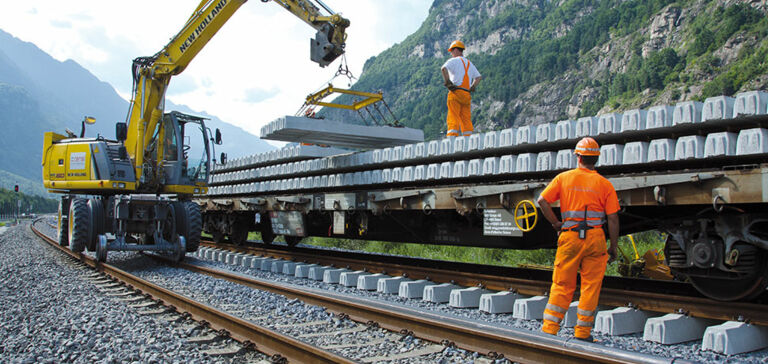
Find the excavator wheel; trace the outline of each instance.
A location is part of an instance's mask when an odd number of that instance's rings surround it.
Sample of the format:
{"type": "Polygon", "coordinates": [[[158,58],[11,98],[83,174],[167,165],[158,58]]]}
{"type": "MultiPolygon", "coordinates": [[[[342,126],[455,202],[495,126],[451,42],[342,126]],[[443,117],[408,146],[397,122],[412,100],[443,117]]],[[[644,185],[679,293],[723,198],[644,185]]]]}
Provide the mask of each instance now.
{"type": "Polygon", "coordinates": [[[57,226],[58,242],[60,246],[69,246],[68,222],[66,220],[67,214],[65,210],[65,206],[69,202],[62,198],[63,199],[59,202],[57,218],[57,226]]]}
{"type": "Polygon", "coordinates": [[[103,202],[98,199],[89,199],[87,203],[91,218],[92,227],[90,230],[90,235],[86,247],[89,252],[95,252],[99,241],[99,235],[104,234],[105,229],[104,212],[103,202]]]}
{"type": "Polygon", "coordinates": [[[199,205],[191,201],[184,201],[182,202],[175,202],[174,206],[176,210],[176,227],[177,233],[186,238],[186,252],[192,252],[197,251],[201,239],[202,225],[202,217],[199,205]]]}
{"type": "Polygon", "coordinates": [[[184,259],[188,250],[186,244],[186,239],[182,236],[178,235],[175,242],[175,250],[171,253],[171,257],[176,263],[181,263],[184,259]]]}
{"type": "Polygon", "coordinates": [[[73,252],[80,253],[85,250],[86,245],[88,244],[91,232],[91,218],[86,199],[74,198],[70,205],[68,220],[68,225],[70,248],[73,252]]]}
{"type": "Polygon", "coordinates": [[[275,235],[271,227],[271,223],[269,219],[263,217],[259,225],[262,241],[265,245],[269,245],[274,241],[275,235]]]}

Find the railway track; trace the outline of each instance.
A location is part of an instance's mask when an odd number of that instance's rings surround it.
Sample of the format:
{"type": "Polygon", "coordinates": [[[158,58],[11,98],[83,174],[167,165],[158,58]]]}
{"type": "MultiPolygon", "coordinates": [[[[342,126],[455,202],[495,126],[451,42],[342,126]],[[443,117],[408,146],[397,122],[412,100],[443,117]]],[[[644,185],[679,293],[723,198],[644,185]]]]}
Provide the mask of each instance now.
{"type": "MultiPolygon", "coordinates": [[[[364,270],[375,273],[384,272],[392,276],[405,275],[412,279],[427,279],[438,283],[451,282],[466,287],[482,286],[490,290],[505,291],[513,290],[521,294],[533,296],[546,294],[549,290],[551,282],[551,272],[542,270],[513,268],[369,254],[320,249],[299,248],[287,249],[280,245],[264,246],[240,246],[203,241],[200,246],[299,262],[306,262],[329,266],[346,267],[351,270],[364,270]]],[[[617,277],[605,277],[600,297],[600,305],[617,307],[630,306],[643,310],[662,313],[683,312],[696,317],[718,320],[745,320],[755,324],[768,325],[768,306],[763,302],[750,303],[730,302],[726,305],[721,302],[703,297],[688,283],[617,277]]]]}
{"type": "MultiPolygon", "coordinates": [[[[558,362],[571,363],[594,362],[613,363],[636,362],[670,362],[671,359],[614,349],[600,345],[575,341],[522,330],[506,329],[468,323],[464,321],[363,299],[354,299],[347,296],[283,285],[231,272],[198,265],[181,263],[177,267],[261,290],[272,292],[320,306],[356,321],[363,322],[449,346],[453,345],[480,353],[489,353],[488,358],[506,358],[513,361],[531,363],[545,363],[558,362]]],[[[350,362],[350,359],[311,346],[300,340],[272,332],[247,321],[204,305],[106,264],[99,263],[86,255],[71,253],[68,249],[58,246],[53,240],[33,227],[33,231],[47,242],[95,269],[150,294],[157,299],[190,314],[193,318],[210,322],[213,327],[225,330],[239,341],[255,343],[257,350],[270,355],[278,354],[292,362],[350,362]]]]}

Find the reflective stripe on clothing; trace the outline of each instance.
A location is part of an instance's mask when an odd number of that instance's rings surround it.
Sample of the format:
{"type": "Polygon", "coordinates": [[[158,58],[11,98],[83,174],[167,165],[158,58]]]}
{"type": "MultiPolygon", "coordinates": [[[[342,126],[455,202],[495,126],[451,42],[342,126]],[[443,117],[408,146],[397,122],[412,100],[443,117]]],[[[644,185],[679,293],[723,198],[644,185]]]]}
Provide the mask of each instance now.
{"type": "Polygon", "coordinates": [[[594,219],[604,219],[606,215],[617,213],[620,207],[615,190],[611,182],[593,170],[582,168],[577,168],[558,174],[541,193],[541,197],[551,204],[559,200],[563,220],[583,220],[585,209],[587,212],[587,220],[594,219]]]}
{"type": "Polygon", "coordinates": [[[580,308],[578,308],[577,311],[577,315],[585,316],[590,317],[595,315],[596,311],[594,310],[584,310],[580,308]]]}
{"type": "Polygon", "coordinates": [[[557,324],[559,324],[562,320],[562,318],[557,317],[553,315],[546,313],[543,314],[543,319],[551,321],[557,324]]]}
{"type": "Polygon", "coordinates": [[[588,328],[592,328],[594,326],[594,322],[584,321],[578,319],[576,323],[576,327],[577,326],[588,328]]]}
{"type": "MultiPolygon", "coordinates": [[[[585,215],[585,211],[561,211],[561,215],[563,219],[570,218],[574,218],[583,219],[585,215]]],[[[586,218],[605,218],[606,214],[602,211],[592,211],[586,210],[586,218]]]]}
{"type": "Polygon", "coordinates": [[[546,309],[560,313],[564,314],[567,312],[567,308],[563,308],[559,306],[549,303],[546,304],[545,309],[546,309]]]}

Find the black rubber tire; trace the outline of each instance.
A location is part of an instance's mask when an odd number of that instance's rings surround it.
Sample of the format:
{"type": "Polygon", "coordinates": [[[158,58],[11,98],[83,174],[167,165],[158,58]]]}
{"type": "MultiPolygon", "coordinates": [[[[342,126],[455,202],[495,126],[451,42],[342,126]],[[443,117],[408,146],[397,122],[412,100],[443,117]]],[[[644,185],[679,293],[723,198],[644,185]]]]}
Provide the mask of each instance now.
{"type": "Polygon", "coordinates": [[[219,244],[223,243],[225,239],[225,234],[221,232],[217,231],[211,233],[214,243],[219,244]]]}
{"type": "Polygon", "coordinates": [[[186,224],[182,225],[185,229],[182,234],[186,240],[186,252],[194,252],[198,250],[201,238],[202,230],[202,215],[199,205],[191,201],[184,201],[183,204],[184,215],[186,218],[186,224]]]}
{"type": "Polygon", "coordinates": [[[62,198],[59,203],[58,209],[57,222],[57,226],[58,242],[60,246],[68,246],[69,244],[68,223],[67,218],[67,214],[65,211],[64,205],[69,202],[62,198]]]}
{"type": "Polygon", "coordinates": [[[86,199],[75,198],[71,201],[69,212],[69,225],[68,223],[70,248],[73,252],[80,253],[84,251],[91,235],[91,218],[86,199]]]}
{"type": "Polygon", "coordinates": [[[91,215],[91,221],[92,225],[90,237],[86,246],[87,250],[91,252],[95,252],[99,241],[99,235],[104,233],[105,220],[104,218],[105,214],[103,202],[98,199],[88,199],[88,209],[91,215]]]}
{"type": "Polygon", "coordinates": [[[259,224],[262,241],[265,245],[271,245],[275,238],[276,237],[273,231],[271,226],[271,222],[268,216],[262,216],[259,224]]]}

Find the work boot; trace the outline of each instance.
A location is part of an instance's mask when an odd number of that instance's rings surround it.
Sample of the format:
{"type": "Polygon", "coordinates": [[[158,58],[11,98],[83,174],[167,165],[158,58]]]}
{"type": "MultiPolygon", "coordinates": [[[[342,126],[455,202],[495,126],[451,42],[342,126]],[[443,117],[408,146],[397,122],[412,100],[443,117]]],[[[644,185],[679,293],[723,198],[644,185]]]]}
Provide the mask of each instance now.
{"type": "Polygon", "coordinates": [[[585,338],[575,337],[575,339],[582,341],[591,343],[595,343],[599,342],[598,340],[594,339],[595,338],[591,335],[585,338]]]}

